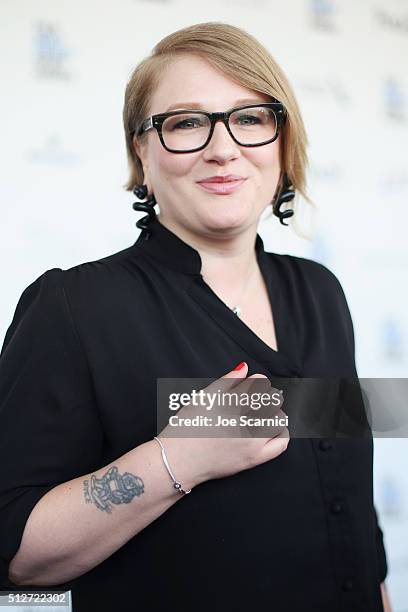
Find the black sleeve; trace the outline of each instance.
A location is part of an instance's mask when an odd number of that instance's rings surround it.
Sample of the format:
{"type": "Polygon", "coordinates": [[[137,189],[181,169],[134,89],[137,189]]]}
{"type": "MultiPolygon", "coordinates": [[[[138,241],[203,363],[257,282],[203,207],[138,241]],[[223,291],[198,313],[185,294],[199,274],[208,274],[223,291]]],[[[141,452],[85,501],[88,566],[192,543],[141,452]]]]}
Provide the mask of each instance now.
{"type": "Polygon", "coordinates": [[[376,509],[374,507],[374,519],[376,534],[377,559],[378,563],[379,573],[381,583],[385,581],[388,572],[387,559],[384,544],[383,538],[383,534],[382,530],[379,525],[378,520],[376,509]]]}
{"type": "MultiPolygon", "coordinates": [[[[387,561],[382,530],[379,525],[376,509],[373,506],[373,516],[376,539],[377,561],[379,570],[380,582],[383,582],[386,578],[388,572],[387,561]]],[[[329,271],[332,278],[337,286],[338,292],[338,296],[343,305],[343,308],[346,324],[348,342],[352,355],[354,367],[355,370],[355,343],[354,328],[351,315],[343,289],[337,277],[330,271],[329,271]]]]}
{"type": "Polygon", "coordinates": [[[69,309],[63,285],[63,270],[56,268],[44,273],[25,289],[18,302],[12,322],[6,333],[0,357],[0,586],[16,588],[8,579],[8,566],[19,547],[26,522],[33,508],[43,495],[59,484],[101,468],[103,432],[95,403],[89,371],[69,309]]]}

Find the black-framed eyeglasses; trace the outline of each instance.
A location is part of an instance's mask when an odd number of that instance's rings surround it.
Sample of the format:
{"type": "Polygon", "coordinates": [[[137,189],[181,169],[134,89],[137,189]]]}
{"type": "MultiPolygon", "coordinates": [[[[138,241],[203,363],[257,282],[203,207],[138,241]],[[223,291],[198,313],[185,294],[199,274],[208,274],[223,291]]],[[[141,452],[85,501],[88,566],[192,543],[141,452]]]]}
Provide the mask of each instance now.
{"type": "MultiPolygon", "coordinates": [[[[282,103],[275,101],[266,103],[249,104],[233,108],[225,112],[209,112],[191,109],[183,109],[154,115],[144,120],[136,135],[140,135],[154,128],[157,130],[162,145],[167,151],[175,153],[189,153],[204,149],[210,141],[217,121],[222,121],[226,127],[231,137],[238,145],[248,147],[255,147],[269,144],[278,138],[279,130],[283,125],[286,117],[286,111],[282,103]]],[[[131,134],[137,133],[135,129],[131,134]]]]}

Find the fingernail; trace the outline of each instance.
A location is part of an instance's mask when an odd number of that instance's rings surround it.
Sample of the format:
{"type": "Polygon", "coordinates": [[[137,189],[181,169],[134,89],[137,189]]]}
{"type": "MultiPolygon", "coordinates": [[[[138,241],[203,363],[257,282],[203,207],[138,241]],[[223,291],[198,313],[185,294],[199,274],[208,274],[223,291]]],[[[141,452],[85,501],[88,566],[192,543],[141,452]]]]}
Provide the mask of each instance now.
{"type": "Polygon", "coordinates": [[[246,362],[240,362],[234,369],[233,371],[238,371],[242,369],[247,365],[246,362]]]}

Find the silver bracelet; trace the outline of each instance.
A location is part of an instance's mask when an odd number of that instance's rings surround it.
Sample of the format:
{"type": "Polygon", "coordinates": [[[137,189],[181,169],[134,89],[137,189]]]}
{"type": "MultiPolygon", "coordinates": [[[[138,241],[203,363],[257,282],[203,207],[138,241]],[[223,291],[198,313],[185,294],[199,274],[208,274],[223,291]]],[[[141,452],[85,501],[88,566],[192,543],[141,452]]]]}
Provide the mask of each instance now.
{"type": "Polygon", "coordinates": [[[160,444],[161,448],[161,452],[163,460],[169,474],[172,479],[174,484],[173,483],[174,488],[180,492],[182,494],[187,494],[191,492],[191,489],[183,489],[181,483],[177,480],[172,472],[167,459],[164,447],[162,443],[157,436],[153,438],[160,444]]]}

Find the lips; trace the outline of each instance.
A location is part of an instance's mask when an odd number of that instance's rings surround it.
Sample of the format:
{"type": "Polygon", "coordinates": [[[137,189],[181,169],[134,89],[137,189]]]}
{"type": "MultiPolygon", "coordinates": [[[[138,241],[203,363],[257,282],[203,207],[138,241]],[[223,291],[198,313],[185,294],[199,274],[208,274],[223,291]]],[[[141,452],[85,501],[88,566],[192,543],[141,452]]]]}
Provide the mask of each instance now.
{"type": "Polygon", "coordinates": [[[205,178],[197,182],[202,183],[218,183],[233,182],[245,180],[245,177],[244,177],[237,175],[229,174],[231,175],[218,176],[214,176],[205,178]]]}
{"type": "Polygon", "coordinates": [[[241,178],[238,180],[221,180],[213,181],[215,180],[208,181],[207,179],[204,181],[200,181],[197,183],[207,191],[221,195],[227,195],[232,193],[242,185],[246,180],[245,178],[241,178]]]}

